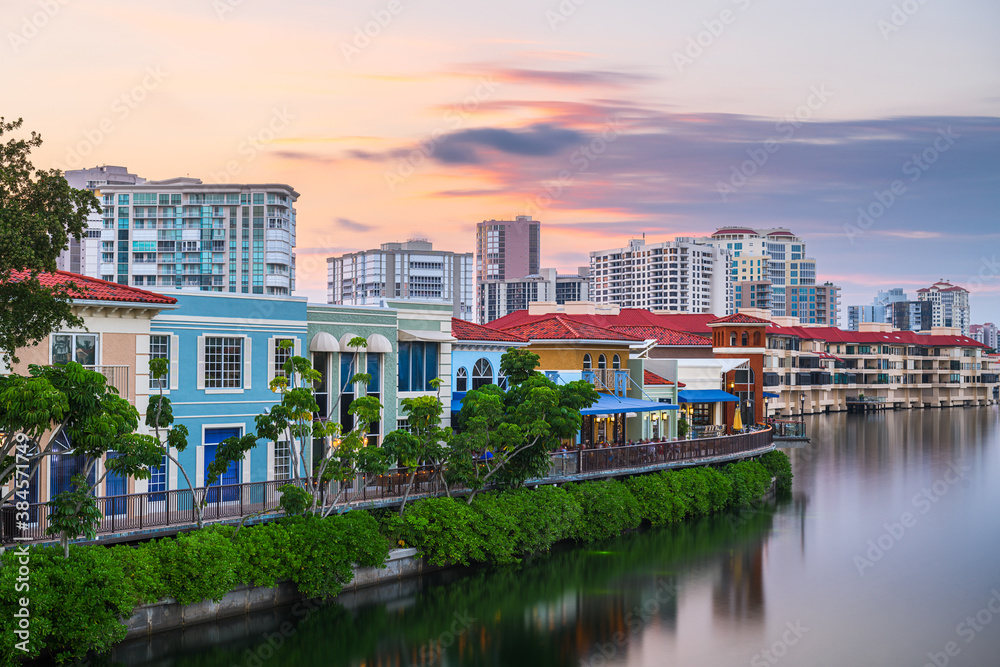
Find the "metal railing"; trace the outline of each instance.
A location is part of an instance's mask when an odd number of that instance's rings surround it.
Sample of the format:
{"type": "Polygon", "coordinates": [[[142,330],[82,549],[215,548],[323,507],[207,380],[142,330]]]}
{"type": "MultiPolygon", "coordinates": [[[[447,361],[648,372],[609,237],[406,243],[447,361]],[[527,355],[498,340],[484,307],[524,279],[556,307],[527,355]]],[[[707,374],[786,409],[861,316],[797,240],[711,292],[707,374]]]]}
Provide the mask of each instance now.
{"type": "MultiPolygon", "coordinates": [[[[728,436],[551,453],[548,477],[529,481],[529,484],[558,483],[569,478],[598,478],[617,471],[637,470],[714,461],[763,451],[773,445],[772,430],[768,428],[728,436]]],[[[128,494],[96,498],[97,507],[102,516],[96,531],[99,536],[145,532],[156,533],[157,529],[184,528],[196,524],[197,518],[192,492],[187,489],[128,494]]],[[[203,518],[206,523],[279,511],[281,494],[279,488],[288,484],[289,479],[226,485],[195,489],[199,498],[204,497],[203,518]]],[[[402,500],[412,469],[397,468],[378,476],[359,476],[348,483],[333,482],[321,490],[319,503],[326,508],[331,503],[365,506],[402,500]]],[[[50,507],[44,503],[32,503],[27,508],[28,519],[19,518],[15,504],[5,505],[0,511],[0,544],[53,541],[56,537],[46,534],[50,507]]],[[[445,488],[440,469],[430,466],[417,467],[409,494],[411,499],[445,494],[445,488]]],[[[466,489],[451,485],[452,492],[466,489]]]]}

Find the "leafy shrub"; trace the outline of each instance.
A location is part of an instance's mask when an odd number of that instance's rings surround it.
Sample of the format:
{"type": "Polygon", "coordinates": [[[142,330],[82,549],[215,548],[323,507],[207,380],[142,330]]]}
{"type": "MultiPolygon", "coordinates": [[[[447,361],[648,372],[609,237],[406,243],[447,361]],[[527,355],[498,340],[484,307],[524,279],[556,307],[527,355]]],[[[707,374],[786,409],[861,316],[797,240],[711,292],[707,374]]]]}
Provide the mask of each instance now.
{"type": "Polygon", "coordinates": [[[281,493],[279,504],[282,510],[289,516],[303,514],[311,507],[313,498],[307,491],[293,484],[286,484],[278,488],[278,492],[281,493]]]}
{"type": "Polygon", "coordinates": [[[732,490],[730,496],[730,506],[735,507],[746,507],[759,500],[768,490],[771,484],[771,475],[762,464],[755,460],[745,460],[725,466],[722,471],[732,482],[732,490]]]}
{"type": "Polygon", "coordinates": [[[531,490],[525,489],[514,492],[522,501],[518,517],[521,527],[521,547],[523,552],[534,553],[547,551],[557,542],[570,537],[572,528],[579,520],[583,510],[577,498],[564,488],[552,486],[542,486],[531,490]]]}
{"type": "Polygon", "coordinates": [[[164,539],[152,544],[160,563],[160,572],[168,594],[182,604],[190,604],[207,599],[218,601],[239,583],[237,575],[240,566],[237,549],[225,531],[214,526],[178,535],[175,539],[164,539]]]}
{"type": "Polygon", "coordinates": [[[463,500],[441,497],[421,500],[413,504],[404,515],[404,540],[418,549],[421,556],[425,556],[429,562],[438,565],[449,563],[468,565],[474,561],[483,561],[484,555],[481,536],[475,529],[479,514],[463,500]]]}
{"type": "Polygon", "coordinates": [[[779,450],[774,450],[765,454],[759,458],[760,462],[776,480],[776,489],[778,493],[785,494],[791,492],[793,475],[789,458],[785,453],[779,450]]]}
{"type": "Polygon", "coordinates": [[[121,620],[130,616],[134,608],[135,598],[121,562],[116,559],[113,550],[101,547],[83,547],[70,545],[69,558],[63,558],[62,550],[52,547],[32,547],[26,565],[29,573],[18,592],[16,579],[21,565],[13,548],[5,552],[0,570],[0,608],[6,610],[0,622],[0,665],[18,665],[15,655],[33,659],[46,649],[60,662],[84,656],[89,650],[106,651],[125,637],[126,629],[121,620]],[[20,640],[14,633],[19,621],[14,616],[22,596],[29,600],[30,625],[27,654],[14,647],[20,640]]]}
{"type": "Polygon", "coordinates": [[[639,526],[642,520],[642,514],[636,499],[624,484],[616,480],[565,485],[566,490],[576,498],[582,509],[581,515],[569,535],[579,542],[590,542],[609,538],[639,526]]]}
{"type": "Polygon", "coordinates": [[[659,473],[632,477],[626,481],[625,485],[637,501],[641,516],[655,526],[659,526],[676,521],[683,516],[682,498],[679,497],[674,481],[676,477],[676,473],[659,473]]]}
{"type": "MultiPolygon", "coordinates": [[[[477,515],[473,527],[481,540],[483,561],[502,564],[517,562],[523,552],[524,536],[520,519],[520,510],[529,504],[522,492],[496,493],[477,494],[472,506],[477,515]]],[[[526,525],[524,530],[531,530],[526,525]]]]}

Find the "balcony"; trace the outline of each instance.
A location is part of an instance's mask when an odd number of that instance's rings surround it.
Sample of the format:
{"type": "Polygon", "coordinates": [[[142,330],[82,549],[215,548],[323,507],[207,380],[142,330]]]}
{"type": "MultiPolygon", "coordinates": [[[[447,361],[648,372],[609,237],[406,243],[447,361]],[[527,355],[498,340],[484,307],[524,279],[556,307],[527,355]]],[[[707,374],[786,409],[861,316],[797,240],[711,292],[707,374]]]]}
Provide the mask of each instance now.
{"type": "Polygon", "coordinates": [[[134,396],[131,389],[132,385],[130,381],[131,371],[131,367],[127,365],[96,365],[94,366],[84,366],[85,369],[97,372],[103,375],[107,380],[108,385],[114,387],[122,398],[134,403],[134,396]]]}

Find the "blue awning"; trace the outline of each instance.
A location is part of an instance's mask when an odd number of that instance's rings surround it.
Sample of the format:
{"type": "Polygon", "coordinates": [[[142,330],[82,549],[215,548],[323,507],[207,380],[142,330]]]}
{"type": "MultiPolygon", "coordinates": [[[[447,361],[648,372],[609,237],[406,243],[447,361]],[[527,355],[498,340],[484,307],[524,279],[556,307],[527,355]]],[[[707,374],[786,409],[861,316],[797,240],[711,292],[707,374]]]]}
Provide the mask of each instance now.
{"type": "Polygon", "coordinates": [[[679,409],[678,405],[648,401],[625,397],[620,397],[601,393],[598,401],[591,406],[580,410],[582,415],[591,415],[637,412],[653,412],[679,409]]]}
{"type": "Polygon", "coordinates": [[[467,392],[459,392],[455,391],[457,392],[453,392],[451,403],[451,411],[456,413],[461,411],[463,402],[467,392]]]}
{"type": "Polygon", "coordinates": [[[780,395],[776,393],[768,392],[763,392],[763,397],[768,398],[780,398],[780,395]]]}
{"type": "Polygon", "coordinates": [[[678,392],[678,398],[681,403],[705,403],[728,402],[739,402],[739,398],[727,392],[720,390],[683,390],[678,392]]]}

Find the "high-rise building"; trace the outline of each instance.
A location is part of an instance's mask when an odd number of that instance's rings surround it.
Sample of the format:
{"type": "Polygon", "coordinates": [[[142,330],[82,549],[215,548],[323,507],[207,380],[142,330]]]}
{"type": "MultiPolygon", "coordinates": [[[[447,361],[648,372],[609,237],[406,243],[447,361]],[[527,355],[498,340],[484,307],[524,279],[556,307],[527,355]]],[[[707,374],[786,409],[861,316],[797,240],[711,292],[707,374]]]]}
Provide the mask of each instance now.
{"type": "Polygon", "coordinates": [[[986,323],[980,325],[974,324],[970,326],[970,337],[982,343],[995,351],[998,345],[998,329],[996,325],[992,323],[986,323]]]}
{"type": "Polygon", "coordinates": [[[740,286],[740,299],[735,308],[759,307],[760,282],[771,283],[770,299],[767,306],[772,316],[795,316],[804,324],[836,324],[839,320],[839,288],[827,282],[825,291],[816,291],[816,260],[806,256],[805,242],[785,228],[755,229],[744,227],[725,227],[719,229],[710,236],[694,239],[699,243],[726,249],[732,253],[732,261],[729,273],[734,288],[744,282],[752,284],[745,287],[740,286]],[[827,308],[816,308],[822,302],[817,298],[825,295],[827,308]],[[753,306],[745,300],[751,294],[759,305],[753,306]],[[836,298],[830,299],[831,287],[837,291],[836,298]],[[831,304],[837,309],[831,311],[831,304]]]}
{"type": "MultiPolygon", "coordinates": [[[[826,282],[815,287],[815,316],[817,325],[839,327],[840,295],[841,288],[830,282],[826,282]]],[[[812,288],[810,287],[809,301],[810,313],[812,312],[812,288]]],[[[801,298],[802,287],[799,288],[801,298]]],[[[813,315],[810,314],[810,322],[813,315]]]]}
{"type": "Polygon", "coordinates": [[[932,326],[939,327],[952,327],[960,329],[963,335],[968,335],[971,322],[971,317],[969,301],[969,292],[965,289],[942,279],[928,288],[917,289],[917,297],[919,301],[928,301],[937,305],[934,309],[932,326]]]}
{"type": "Polygon", "coordinates": [[[540,257],[541,253],[540,230],[541,223],[530,216],[521,215],[512,220],[485,220],[477,224],[476,269],[477,315],[479,322],[489,322],[497,311],[497,303],[504,288],[499,284],[508,281],[517,282],[528,276],[540,275],[540,257]],[[489,306],[492,299],[493,307],[489,306]]]}
{"type": "Polygon", "coordinates": [[[473,253],[460,253],[433,249],[433,245],[425,239],[411,239],[402,243],[384,243],[377,249],[356,252],[328,258],[328,303],[340,305],[380,305],[387,299],[431,303],[445,303],[452,305],[454,317],[472,322],[475,316],[473,300],[473,253]]]}
{"type": "MultiPolygon", "coordinates": [[[[68,247],[57,260],[57,269],[100,278],[101,240],[103,225],[103,216],[101,212],[89,212],[84,238],[80,240],[70,239],[68,247]]],[[[144,182],[143,178],[129,172],[125,167],[115,166],[102,166],[86,169],[67,171],[64,176],[71,187],[96,192],[108,185],[131,185],[144,182]]]]}
{"type": "Polygon", "coordinates": [[[848,315],[847,330],[858,331],[860,324],[866,322],[889,323],[893,322],[893,309],[892,304],[909,300],[902,288],[894,288],[890,290],[878,292],[871,305],[857,305],[848,307],[848,315]]]}
{"type": "Polygon", "coordinates": [[[928,301],[908,301],[896,301],[891,304],[893,328],[906,331],[930,331],[934,325],[934,319],[935,303],[928,301]]]}
{"type": "Polygon", "coordinates": [[[480,292],[483,322],[490,322],[499,318],[520,310],[527,310],[530,304],[538,302],[547,302],[563,305],[568,302],[580,302],[589,300],[589,284],[587,267],[581,267],[576,275],[558,275],[556,269],[542,269],[539,274],[531,275],[518,279],[488,281],[480,285],[480,292]]]}
{"type": "MultiPolygon", "coordinates": [[[[103,206],[99,237],[91,235],[98,229],[92,220],[80,262],[82,273],[110,281],[160,291],[175,289],[269,295],[290,295],[294,288],[295,270],[294,254],[296,218],[294,203],[300,194],[285,184],[205,184],[197,178],[176,178],[151,182],[128,173],[124,167],[100,167],[66,172],[68,183],[95,190],[103,206]]],[[[71,252],[66,261],[73,263],[71,252]]]]}
{"type": "Polygon", "coordinates": [[[699,243],[691,238],[680,237],[672,241],[650,244],[643,239],[632,239],[627,247],[590,252],[590,283],[591,300],[597,303],[613,303],[625,308],[643,308],[652,310],[694,313],[712,313],[719,316],[733,313],[733,296],[729,273],[731,250],[699,243]]]}

